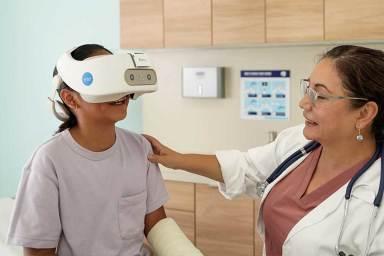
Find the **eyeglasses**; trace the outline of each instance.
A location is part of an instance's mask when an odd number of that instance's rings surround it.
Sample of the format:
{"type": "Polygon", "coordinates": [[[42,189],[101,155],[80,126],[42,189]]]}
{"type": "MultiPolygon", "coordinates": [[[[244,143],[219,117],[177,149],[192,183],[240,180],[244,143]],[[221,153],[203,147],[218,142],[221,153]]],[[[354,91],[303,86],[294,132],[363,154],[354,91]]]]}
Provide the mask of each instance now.
{"type": "Polygon", "coordinates": [[[352,97],[344,96],[328,95],[320,94],[310,87],[310,81],[307,79],[302,79],[300,82],[300,86],[301,92],[303,96],[308,95],[312,103],[314,103],[319,100],[325,100],[338,99],[342,99],[359,100],[368,101],[368,99],[366,98],[352,97]]]}

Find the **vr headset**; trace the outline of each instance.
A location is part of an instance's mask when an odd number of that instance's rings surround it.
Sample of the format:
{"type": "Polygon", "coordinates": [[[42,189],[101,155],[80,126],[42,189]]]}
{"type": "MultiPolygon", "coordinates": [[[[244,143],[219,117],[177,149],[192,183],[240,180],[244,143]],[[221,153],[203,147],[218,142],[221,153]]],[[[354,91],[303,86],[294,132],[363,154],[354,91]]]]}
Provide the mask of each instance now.
{"type": "Polygon", "coordinates": [[[88,58],[84,60],[75,60],[71,54],[72,50],[63,54],[59,59],[56,66],[58,73],[53,79],[53,90],[52,97],[48,99],[52,102],[52,111],[59,120],[64,121],[70,117],[67,109],[62,102],[55,100],[55,96],[60,85],[64,82],[71,88],[80,94],[84,101],[91,103],[115,102],[125,96],[130,95],[134,99],[145,93],[153,92],[157,90],[157,78],[155,70],[151,67],[150,63],[145,53],[136,51],[111,55],[101,55],[88,58]],[[58,103],[60,110],[55,109],[58,103]]]}

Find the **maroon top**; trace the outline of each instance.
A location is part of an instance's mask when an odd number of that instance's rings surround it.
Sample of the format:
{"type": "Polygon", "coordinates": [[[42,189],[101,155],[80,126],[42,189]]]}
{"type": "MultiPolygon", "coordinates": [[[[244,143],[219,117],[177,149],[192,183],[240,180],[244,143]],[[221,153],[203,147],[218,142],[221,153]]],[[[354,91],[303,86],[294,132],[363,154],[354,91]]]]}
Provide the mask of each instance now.
{"type": "Polygon", "coordinates": [[[314,173],[322,151],[321,146],[316,149],[301,163],[290,173],[276,184],[272,189],[266,198],[262,207],[262,211],[265,228],[265,243],[267,256],[281,256],[283,243],[291,229],[308,213],[335,192],[352,178],[354,175],[366,162],[366,160],[342,172],[338,175],[308,194],[305,193],[314,173]]]}

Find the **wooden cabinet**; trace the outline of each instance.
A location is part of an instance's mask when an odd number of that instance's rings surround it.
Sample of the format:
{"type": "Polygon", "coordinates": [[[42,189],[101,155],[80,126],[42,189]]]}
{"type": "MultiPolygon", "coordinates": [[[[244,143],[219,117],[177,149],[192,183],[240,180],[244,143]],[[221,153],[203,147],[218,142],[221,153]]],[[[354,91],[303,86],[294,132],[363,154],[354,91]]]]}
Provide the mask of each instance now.
{"type": "Polygon", "coordinates": [[[120,35],[121,37],[120,44],[122,48],[161,48],[164,46],[163,39],[163,0],[120,0],[120,35]]]}
{"type": "Polygon", "coordinates": [[[178,224],[183,231],[192,242],[195,243],[195,185],[192,183],[178,182],[166,181],[165,184],[170,197],[168,202],[166,203],[165,208],[167,216],[173,218],[178,224]]]}
{"type": "Polygon", "coordinates": [[[225,199],[218,191],[216,187],[209,187],[205,185],[196,185],[196,245],[202,251],[204,255],[215,256],[254,256],[254,205],[252,200],[248,198],[242,197],[232,200],[225,199]]]}
{"type": "Polygon", "coordinates": [[[254,43],[315,42],[326,40],[377,40],[384,39],[384,5],[383,0],[287,0],[188,0],[184,1],[174,0],[120,0],[120,32],[122,48],[202,47],[212,46],[239,45],[248,45],[254,43]]]}
{"type": "Polygon", "coordinates": [[[206,185],[183,182],[166,181],[166,186],[171,199],[166,203],[165,208],[167,215],[175,220],[187,236],[202,252],[205,256],[262,256],[262,251],[263,243],[256,231],[255,224],[258,215],[259,201],[255,201],[248,197],[243,196],[232,200],[225,199],[219,192],[217,188],[206,185]]]}
{"type": "Polygon", "coordinates": [[[120,0],[120,16],[121,48],[198,47],[240,45],[256,43],[313,42],[320,42],[326,40],[384,40],[384,4],[383,0],[277,0],[156,0],[120,0]]]}
{"type": "Polygon", "coordinates": [[[189,0],[185,1],[175,0],[164,0],[164,18],[165,40],[165,47],[187,47],[206,46],[210,46],[212,41],[211,24],[211,0],[189,0]]]}
{"type": "Polygon", "coordinates": [[[166,213],[168,217],[173,218],[183,231],[190,240],[195,244],[195,216],[194,212],[188,212],[176,210],[174,210],[166,208],[166,213]]]}
{"type": "Polygon", "coordinates": [[[254,247],[254,255],[257,256],[262,256],[263,244],[263,242],[260,236],[257,231],[256,227],[259,213],[260,201],[259,199],[255,199],[254,204],[254,214],[255,212],[254,218],[255,222],[254,227],[255,228],[254,232],[255,236],[254,247]]]}
{"type": "Polygon", "coordinates": [[[181,182],[170,181],[166,181],[165,184],[170,197],[168,201],[165,206],[167,208],[175,210],[181,210],[190,212],[194,212],[195,210],[195,186],[193,183],[181,182]]]}
{"type": "Polygon", "coordinates": [[[266,0],[266,42],[295,42],[316,41],[320,41],[324,39],[323,24],[323,0],[292,0],[288,1],[284,0],[266,0]]]}
{"type": "Polygon", "coordinates": [[[212,27],[213,45],[233,45],[238,44],[261,43],[265,41],[265,26],[264,22],[265,18],[264,11],[264,0],[212,0],[212,27]]]}
{"type": "Polygon", "coordinates": [[[379,39],[384,39],[384,0],[325,0],[325,40],[356,40],[379,39]]]}

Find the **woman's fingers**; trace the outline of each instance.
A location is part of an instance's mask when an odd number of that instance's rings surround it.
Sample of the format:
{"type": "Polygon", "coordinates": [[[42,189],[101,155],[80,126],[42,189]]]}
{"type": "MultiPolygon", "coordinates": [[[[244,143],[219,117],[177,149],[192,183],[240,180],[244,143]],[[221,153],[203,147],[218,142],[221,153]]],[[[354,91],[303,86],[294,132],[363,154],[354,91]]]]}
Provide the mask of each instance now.
{"type": "Polygon", "coordinates": [[[141,134],[152,144],[153,144],[157,142],[158,144],[158,142],[155,138],[151,136],[146,134],[141,134]]]}
{"type": "Polygon", "coordinates": [[[152,154],[153,155],[148,155],[148,160],[153,163],[159,163],[159,160],[158,155],[152,154]]]}
{"type": "Polygon", "coordinates": [[[142,135],[151,143],[151,145],[153,150],[153,154],[148,156],[148,160],[153,163],[160,164],[164,165],[164,166],[172,168],[174,167],[177,160],[178,153],[160,143],[157,139],[149,135],[145,134],[142,135]]]}
{"type": "Polygon", "coordinates": [[[156,154],[160,154],[161,150],[163,147],[163,145],[155,138],[149,135],[145,134],[142,135],[150,142],[150,143],[152,147],[154,153],[156,154]]]}

